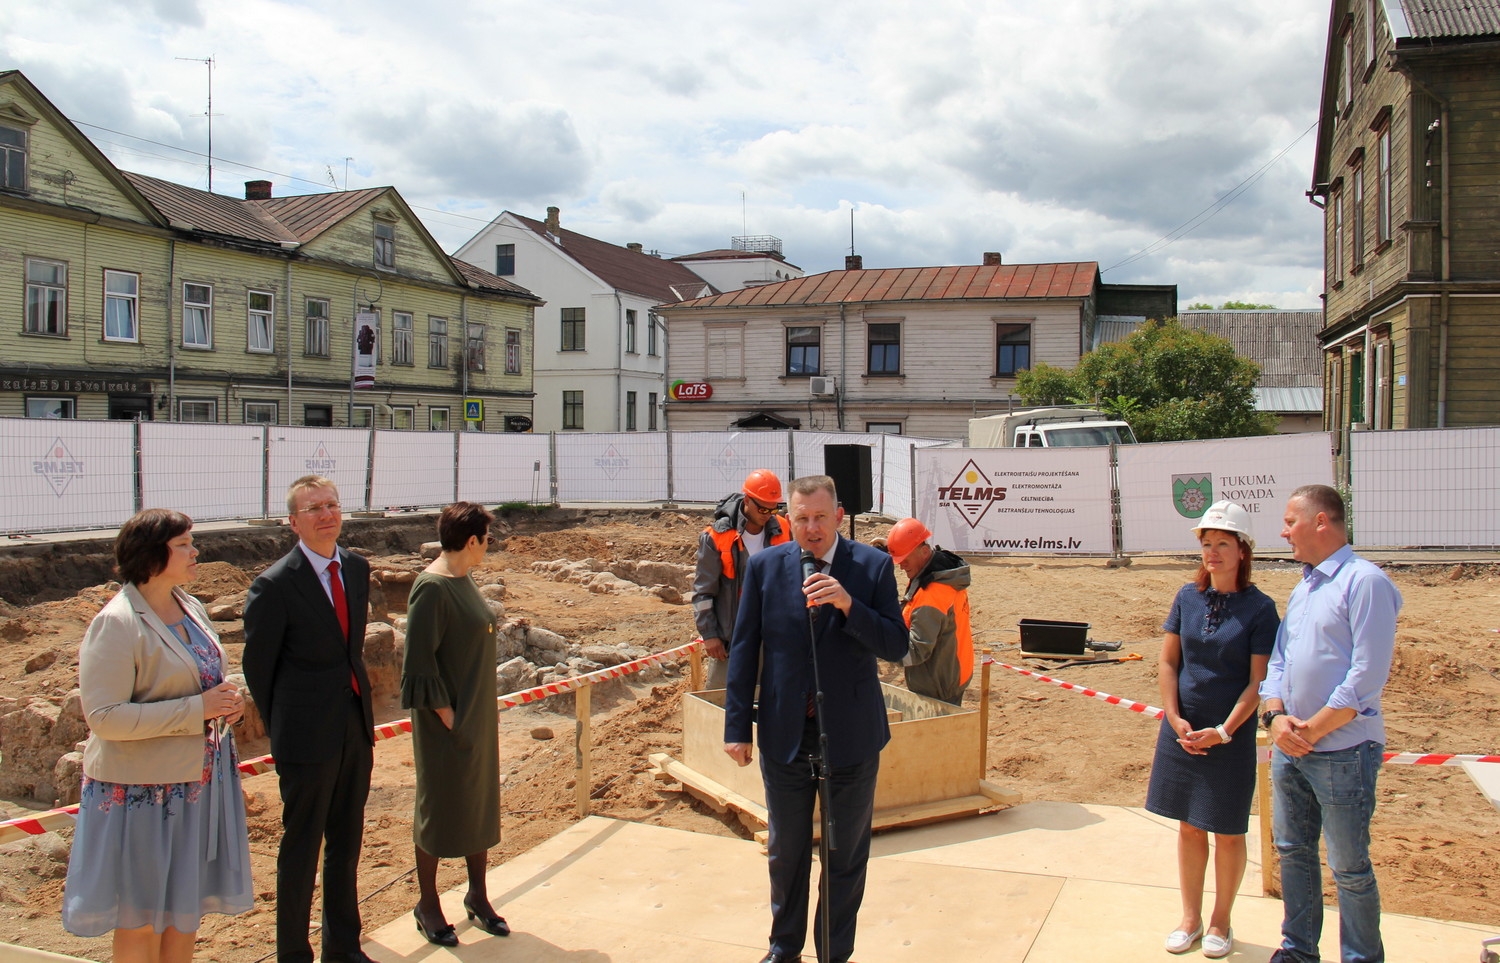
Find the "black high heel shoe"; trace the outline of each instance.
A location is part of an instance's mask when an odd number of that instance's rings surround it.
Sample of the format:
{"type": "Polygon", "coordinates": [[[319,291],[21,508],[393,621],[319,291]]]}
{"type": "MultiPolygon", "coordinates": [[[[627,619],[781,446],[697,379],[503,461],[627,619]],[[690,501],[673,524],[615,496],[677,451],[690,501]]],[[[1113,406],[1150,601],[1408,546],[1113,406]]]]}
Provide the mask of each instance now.
{"type": "Polygon", "coordinates": [[[462,901],[469,920],[474,921],[477,927],[494,936],[508,936],[511,931],[505,919],[497,915],[485,915],[474,908],[467,894],[462,901]]]}
{"type": "Polygon", "coordinates": [[[444,926],[436,930],[429,930],[422,920],[419,910],[414,909],[413,914],[417,928],[421,934],[430,944],[446,947],[455,947],[460,944],[454,926],[450,924],[444,926]]]}

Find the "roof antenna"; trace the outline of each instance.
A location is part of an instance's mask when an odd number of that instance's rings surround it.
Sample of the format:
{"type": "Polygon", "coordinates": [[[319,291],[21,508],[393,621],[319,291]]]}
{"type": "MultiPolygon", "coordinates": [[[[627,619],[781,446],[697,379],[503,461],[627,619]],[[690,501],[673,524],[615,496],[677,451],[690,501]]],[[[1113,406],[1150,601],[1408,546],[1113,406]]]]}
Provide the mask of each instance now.
{"type": "Polygon", "coordinates": [[[208,119],[207,134],[208,145],[207,178],[207,191],[212,192],[212,178],[213,174],[212,157],[212,80],[215,63],[213,55],[207,58],[177,57],[173,59],[181,61],[191,61],[205,64],[208,69],[207,110],[205,115],[208,119]]]}
{"type": "Polygon", "coordinates": [[[850,213],[850,254],[852,257],[855,253],[854,224],[854,216],[855,212],[853,206],[851,206],[850,213]]]}
{"type": "Polygon", "coordinates": [[[742,210],[742,236],[748,236],[748,223],[745,191],[741,190],[742,210]]]}

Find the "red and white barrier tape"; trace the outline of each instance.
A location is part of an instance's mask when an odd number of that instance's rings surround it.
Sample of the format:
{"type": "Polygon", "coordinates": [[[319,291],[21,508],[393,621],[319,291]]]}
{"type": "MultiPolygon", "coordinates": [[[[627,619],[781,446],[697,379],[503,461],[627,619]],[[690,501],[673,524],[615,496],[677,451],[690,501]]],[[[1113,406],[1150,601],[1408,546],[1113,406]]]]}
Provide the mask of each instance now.
{"type": "MultiPolygon", "coordinates": [[[[500,710],[513,708],[597,683],[623,677],[640,671],[648,666],[677,658],[703,646],[702,639],[636,660],[577,676],[497,697],[500,710]]],[[[0,822],[0,844],[70,826],[74,823],[79,806],[76,804],[31,816],[0,822]]],[[[374,738],[377,742],[411,732],[412,724],[410,718],[377,725],[374,729],[374,738]]],[[[238,770],[245,775],[259,775],[272,771],[275,766],[274,757],[266,755],[239,762],[238,770]]]]}
{"type": "MultiPolygon", "coordinates": [[[[1061,680],[1030,670],[987,658],[986,662],[1099,700],[1126,708],[1134,712],[1159,720],[1164,717],[1164,710],[1147,704],[1141,703],[1061,680]]],[[[1388,752],[1383,754],[1383,764],[1397,765],[1460,766],[1466,762],[1500,763],[1500,755],[1413,753],[1388,752]]],[[[1259,761],[1264,762],[1270,758],[1269,748],[1262,748],[1258,754],[1259,761]]]]}

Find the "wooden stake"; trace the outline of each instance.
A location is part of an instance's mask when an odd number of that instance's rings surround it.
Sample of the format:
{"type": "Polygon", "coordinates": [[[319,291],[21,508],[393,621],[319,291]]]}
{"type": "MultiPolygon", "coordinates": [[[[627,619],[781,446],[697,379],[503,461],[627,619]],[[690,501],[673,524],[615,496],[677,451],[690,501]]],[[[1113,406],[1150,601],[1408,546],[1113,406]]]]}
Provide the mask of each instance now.
{"type": "Polygon", "coordinates": [[[591,695],[592,685],[580,687],[575,692],[576,724],[575,729],[575,782],[577,810],[580,820],[590,814],[591,775],[591,695]]]}
{"type": "MultiPolygon", "coordinates": [[[[1261,840],[1262,886],[1264,896],[1279,898],[1281,894],[1278,859],[1274,844],[1271,780],[1270,762],[1257,762],[1257,794],[1259,825],[1261,840]]],[[[1257,755],[1271,748],[1269,733],[1262,731],[1257,733],[1257,755]]]]}
{"type": "Polygon", "coordinates": [[[980,649],[982,662],[979,710],[979,777],[982,781],[987,777],[988,763],[988,730],[990,706],[991,676],[992,665],[989,660],[992,650],[987,646],[980,649]]]}
{"type": "Polygon", "coordinates": [[[703,689],[705,680],[704,669],[704,659],[703,650],[700,645],[689,653],[690,660],[689,691],[697,692],[703,689]]]}

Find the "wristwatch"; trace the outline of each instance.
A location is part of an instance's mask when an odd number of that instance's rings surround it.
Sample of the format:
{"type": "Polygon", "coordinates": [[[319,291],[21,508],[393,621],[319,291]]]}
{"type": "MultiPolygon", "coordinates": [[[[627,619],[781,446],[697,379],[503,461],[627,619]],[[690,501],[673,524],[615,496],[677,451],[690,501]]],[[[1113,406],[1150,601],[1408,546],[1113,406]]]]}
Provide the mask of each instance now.
{"type": "Polygon", "coordinates": [[[1229,744],[1232,740],[1224,725],[1220,724],[1214,727],[1221,740],[1221,744],[1229,744]]]}
{"type": "Polygon", "coordinates": [[[1271,709],[1264,712],[1260,718],[1260,722],[1263,729],[1269,731],[1275,718],[1287,714],[1284,710],[1278,709],[1271,709]]]}

